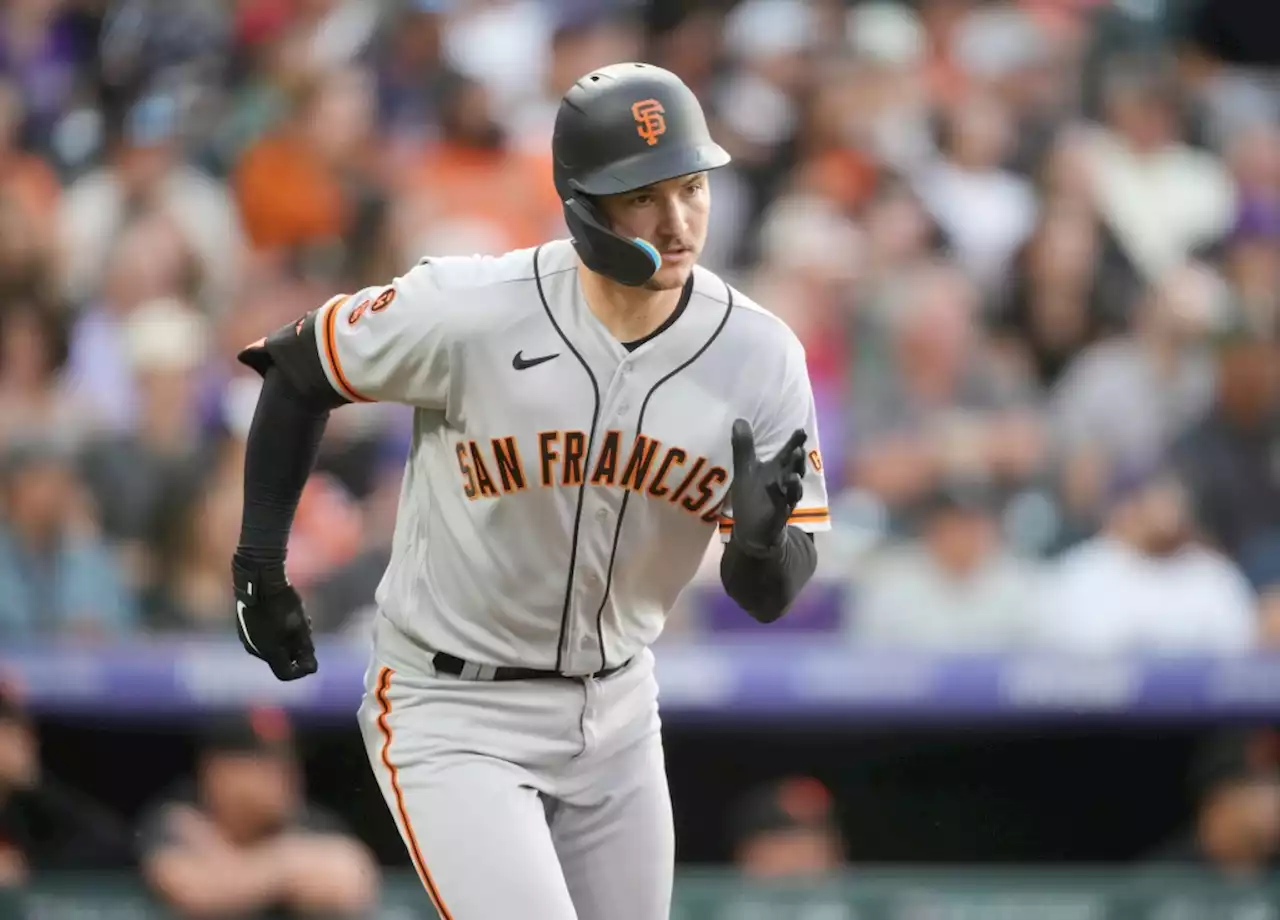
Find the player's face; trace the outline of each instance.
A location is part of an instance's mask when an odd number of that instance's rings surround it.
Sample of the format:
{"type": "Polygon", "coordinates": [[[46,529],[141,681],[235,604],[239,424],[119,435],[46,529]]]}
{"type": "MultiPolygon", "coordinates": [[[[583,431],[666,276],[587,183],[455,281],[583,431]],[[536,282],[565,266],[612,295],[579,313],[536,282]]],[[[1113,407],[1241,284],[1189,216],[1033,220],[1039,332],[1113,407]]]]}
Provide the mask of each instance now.
{"type": "Polygon", "coordinates": [[[667,290],[683,287],[705,245],[710,207],[710,194],[706,172],[664,181],[635,191],[602,198],[601,207],[613,230],[626,237],[643,239],[653,245],[662,256],[662,266],[644,287],[651,290],[667,290]]]}

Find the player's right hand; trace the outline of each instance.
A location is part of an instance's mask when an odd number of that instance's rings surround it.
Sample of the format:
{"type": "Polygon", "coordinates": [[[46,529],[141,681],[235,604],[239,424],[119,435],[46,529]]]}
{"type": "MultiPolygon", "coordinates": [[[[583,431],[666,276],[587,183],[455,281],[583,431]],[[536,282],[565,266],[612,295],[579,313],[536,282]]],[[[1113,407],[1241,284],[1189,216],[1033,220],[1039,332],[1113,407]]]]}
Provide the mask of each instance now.
{"type": "Polygon", "coordinates": [[[316,672],[318,668],[311,632],[311,623],[303,608],[301,599],[280,566],[262,567],[238,554],[231,560],[236,607],[236,629],[242,645],[249,654],[266,662],[276,677],[282,681],[295,680],[316,672]]]}

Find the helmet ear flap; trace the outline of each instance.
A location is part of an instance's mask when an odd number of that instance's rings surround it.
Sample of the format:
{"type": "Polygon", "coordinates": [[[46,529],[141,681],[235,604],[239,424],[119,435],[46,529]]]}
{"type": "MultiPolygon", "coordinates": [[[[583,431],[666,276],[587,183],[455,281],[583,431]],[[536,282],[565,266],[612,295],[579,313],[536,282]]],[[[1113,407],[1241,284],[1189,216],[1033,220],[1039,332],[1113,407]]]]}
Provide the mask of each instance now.
{"type": "Polygon", "coordinates": [[[649,281],[661,266],[661,254],[648,242],[639,238],[627,239],[610,229],[594,203],[587,196],[574,195],[564,201],[565,218],[574,246],[583,262],[589,269],[627,286],[640,286],[649,281]]]}

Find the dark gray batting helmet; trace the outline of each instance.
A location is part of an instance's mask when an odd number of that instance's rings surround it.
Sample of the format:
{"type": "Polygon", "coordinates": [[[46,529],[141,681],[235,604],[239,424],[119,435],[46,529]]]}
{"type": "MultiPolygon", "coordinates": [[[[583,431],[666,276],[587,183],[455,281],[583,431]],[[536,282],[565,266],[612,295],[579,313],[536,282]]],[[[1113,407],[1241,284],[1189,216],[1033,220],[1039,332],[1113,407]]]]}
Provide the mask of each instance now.
{"type": "Polygon", "coordinates": [[[640,286],[661,267],[661,256],[648,241],[624,238],[610,229],[593,201],[595,197],[627,192],[669,179],[722,167],[730,162],[730,155],[712,139],[700,103],[689,87],[670,71],[642,63],[618,63],[584,75],[563,97],[555,123],[553,142],[554,178],[576,251],[588,268],[629,286],[640,286]]]}

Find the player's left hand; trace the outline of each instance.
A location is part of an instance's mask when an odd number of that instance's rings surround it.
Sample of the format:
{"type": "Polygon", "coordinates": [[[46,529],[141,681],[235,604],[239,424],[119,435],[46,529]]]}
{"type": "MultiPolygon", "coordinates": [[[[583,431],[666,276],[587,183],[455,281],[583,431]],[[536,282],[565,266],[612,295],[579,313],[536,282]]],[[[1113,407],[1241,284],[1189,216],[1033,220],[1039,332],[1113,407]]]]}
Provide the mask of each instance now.
{"type": "Polygon", "coordinates": [[[788,519],[803,495],[802,479],[805,467],[804,445],[807,435],[803,429],[797,429],[778,453],[763,463],[757,457],[753,429],[746,419],[737,419],[732,429],[734,476],[730,491],[730,499],[733,515],[733,541],[749,552],[763,555],[777,546],[788,519]]]}
{"type": "Polygon", "coordinates": [[[286,578],[282,568],[275,567],[266,571],[237,554],[232,561],[237,630],[242,645],[249,654],[266,662],[276,677],[282,681],[295,680],[316,672],[318,668],[312,637],[310,621],[305,612],[300,596],[286,578]]]}

